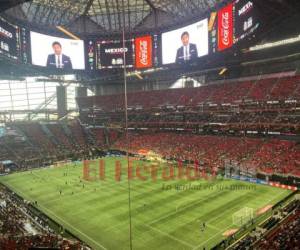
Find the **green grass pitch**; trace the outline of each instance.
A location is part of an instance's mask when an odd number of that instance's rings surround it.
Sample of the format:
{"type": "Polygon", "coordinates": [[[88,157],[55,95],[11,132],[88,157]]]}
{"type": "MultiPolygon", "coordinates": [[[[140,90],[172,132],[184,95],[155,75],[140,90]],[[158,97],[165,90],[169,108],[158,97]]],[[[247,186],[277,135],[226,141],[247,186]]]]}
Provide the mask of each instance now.
{"type": "MultiPolygon", "coordinates": [[[[153,249],[174,250],[209,249],[219,242],[224,238],[223,233],[228,230],[237,228],[232,222],[232,214],[245,207],[253,208],[255,211],[268,205],[274,204],[288,195],[290,191],[272,187],[231,180],[219,180],[209,181],[204,179],[195,181],[181,180],[166,181],[160,180],[155,181],[150,180],[146,181],[136,180],[131,180],[133,249],[153,249]],[[182,190],[182,187],[188,187],[188,185],[202,185],[202,189],[194,190],[190,189],[182,190]],[[177,184],[183,185],[180,190],[175,189],[177,184]],[[239,189],[233,190],[231,185],[238,185],[239,189]],[[206,228],[202,231],[202,222],[206,222],[206,228]]],[[[79,182],[83,172],[81,164],[35,170],[0,177],[0,182],[9,187],[24,198],[31,201],[37,201],[39,209],[68,229],[95,249],[110,249],[114,250],[129,249],[129,229],[127,179],[122,177],[121,182],[115,182],[114,177],[115,172],[114,163],[116,159],[121,160],[123,167],[127,167],[124,158],[106,158],[106,177],[105,181],[79,182]]]]}

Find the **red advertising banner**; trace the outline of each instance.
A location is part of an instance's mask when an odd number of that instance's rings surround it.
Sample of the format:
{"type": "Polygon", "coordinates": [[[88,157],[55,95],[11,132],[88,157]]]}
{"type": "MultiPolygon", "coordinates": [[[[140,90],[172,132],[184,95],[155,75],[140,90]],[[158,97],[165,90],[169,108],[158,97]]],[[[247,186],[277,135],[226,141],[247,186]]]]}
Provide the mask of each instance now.
{"type": "Polygon", "coordinates": [[[221,51],[231,47],[233,44],[233,4],[229,4],[218,12],[218,50],[221,51]]]}
{"type": "Polygon", "coordinates": [[[136,68],[145,68],[152,67],[152,36],[142,36],[144,37],[139,37],[135,39],[135,54],[136,68]]]}

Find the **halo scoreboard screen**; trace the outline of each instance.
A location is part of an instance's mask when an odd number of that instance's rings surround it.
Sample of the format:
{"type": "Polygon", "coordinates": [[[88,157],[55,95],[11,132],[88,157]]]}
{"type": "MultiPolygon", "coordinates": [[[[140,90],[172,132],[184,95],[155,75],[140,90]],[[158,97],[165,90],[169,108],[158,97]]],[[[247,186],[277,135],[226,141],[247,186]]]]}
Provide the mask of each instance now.
{"type": "Polygon", "coordinates": [[[84,40],[75,40],[52,36],[31,31],[30,33],[31,53],[32,64],[35,65],[50,68],[48,69],[61,70],[63,69],[68,70],[85,70],[85,65],[84,40]]]}
{"type": "Polygon", "coordinates": [[[117,68],[123,68],[124,64],[124,51],[125,49],[126,61],[126,67],[129,68],[133,68],[135,63],[134,54],[134,39],[130,39],[125,41],[125,48],[123,48],[123,43],[121,40],[107,41],[96,41],[96,68],[98,69],[117,68]]]}
{"type": "Polygon", "coordinates": [[[161,32],[137,34],[127,37],[123,49],[123,42],[120,36],[104,37],[92,35],[83,40],[74,40],[67,37],[58,37],[34,31],[27,27],[17,26],[0,17],[0,55],[37,66],[41,66],[51,70],[81,70],[96,71],[110,69],[121,69],[125,66],[130,70],[146,70],[171,64],[186,65],[202,64],[206,59],[215,54],[225,53],[225,50],[230,51],[243,45],[242,41],[246,42],[246,38],[258,31],[259,27],[265,25],[261,22],[260,9],[254,0],[232,0],[228,4],[204,17],[199,16],[199,21],[161,32]],[[124,63],[124,51],[126,60],[124,63]]]}
{"type": "Polygon", "coordinates": [[[3,54],[8,57],[15,59],[20,59],[21,54],[20,53],[21,49],[20,38],[20,31],[19,27],[11,24],[2,18],[0,16],[0,53],[3,54]]]}
{"type": "Polygon", "coordinates": [[[259,26],[259,22],[257,14],[257,12],[255,9],[255,5],[253,1],[251,0],[236,0],[233,5],[234,21],[235,25],[234,26],[234,43],[238,43],[239,41],[244,39],[247,36],[253,33],[259,26]]]}
{"type": "Polygon", "coordinates": [[[190,61],[192,61],[198,58],[203,56],[208,55],[209,51],[208,26],[208,19],[204,19],[190,25],[174,30],[169,31],[162,34],[162,64],[184,63],[190,61]]]}

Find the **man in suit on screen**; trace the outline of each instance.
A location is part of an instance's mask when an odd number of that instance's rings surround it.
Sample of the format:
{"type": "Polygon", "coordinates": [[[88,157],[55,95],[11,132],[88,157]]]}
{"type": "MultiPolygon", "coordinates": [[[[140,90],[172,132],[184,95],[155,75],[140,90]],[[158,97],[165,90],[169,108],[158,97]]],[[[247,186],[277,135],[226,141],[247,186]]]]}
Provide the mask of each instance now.
{"type": "Polygon", "coordinates": [[[189,34],[186,30],[185,32],[183,32],[181,36],[182,46],[177,50],[176,59],[176,63],[182,64],[180,63],[185,63],[191,60],[195,60],[198,56],[197,46],[195,44],[189,43],[189,34]]]}
{"type": "Polygon", "coordinates": [[[59,69],[72,70],[72,63],[70,57],[67,56],[62,53],[62,47],[60,43],[56,41],[54,42],[53,42],[52,46],[54,53],[55,54],[52,54],[48,55],[47,62],[47,67],[54,69],[59,69]]]}

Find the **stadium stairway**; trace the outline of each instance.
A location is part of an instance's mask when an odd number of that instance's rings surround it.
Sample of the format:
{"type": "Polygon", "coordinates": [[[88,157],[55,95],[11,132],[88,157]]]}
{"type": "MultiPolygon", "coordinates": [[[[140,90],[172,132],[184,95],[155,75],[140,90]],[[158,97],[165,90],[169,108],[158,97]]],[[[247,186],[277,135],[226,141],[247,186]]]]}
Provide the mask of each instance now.
{"type": "Polygon", "coordinates": [[[41,128],[42,130],[49,138],[55,145],[58,145],[59,143],[58,141],[53,134],[48,128],[46,125],[46,124],[41,123],[41,128]]]}

